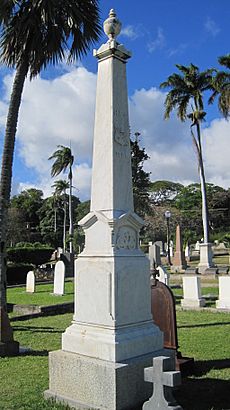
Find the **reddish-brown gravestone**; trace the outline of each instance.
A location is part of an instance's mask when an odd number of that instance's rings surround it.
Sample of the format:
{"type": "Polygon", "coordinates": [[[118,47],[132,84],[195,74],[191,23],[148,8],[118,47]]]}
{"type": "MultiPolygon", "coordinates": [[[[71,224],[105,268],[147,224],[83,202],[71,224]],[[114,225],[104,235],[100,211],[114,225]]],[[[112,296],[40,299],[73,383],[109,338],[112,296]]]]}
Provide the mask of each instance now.
{"type": "Polygon", "coordinates": [[[155,323],[160,329],[164,334],[164,348],[168,349],[175,350],[176,354],[176,369],[181,371],[182,375],[185,374],[191,373],[193,369],[194,359],[190,358],[182,357],[181,353],[178,350],[179,347],[178,342],[176,316],[175,301],[174,296],[171,290],[168,286],[161,282],[156,279],[152,279],[151,284],[151,308],[153,319],[155,323]]]}

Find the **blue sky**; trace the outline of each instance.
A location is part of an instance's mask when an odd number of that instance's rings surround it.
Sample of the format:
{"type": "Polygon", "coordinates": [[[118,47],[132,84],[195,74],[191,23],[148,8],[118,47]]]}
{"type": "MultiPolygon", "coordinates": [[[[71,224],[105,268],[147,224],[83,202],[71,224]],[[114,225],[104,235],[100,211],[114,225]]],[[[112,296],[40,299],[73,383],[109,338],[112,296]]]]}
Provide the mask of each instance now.
{"type": "MultiPolygon", "coordinates": [[[[128,0],[102,0],[100,4],[102,22],[107,18],[110,8],[114,8],[122,24],[122,32],[117,40],[133,53],[127,65],[131,134],[137,131],[141,132],[141,142],[150,157],[145,169],[150,172],[152,180],[166,179],[181,182],[185,184],[198,181],[196,158],[193,150],[188,124],[181,124],[174,116],[167,122],[163,120],[164,102],[165,95],[159,88],[159,84],[176,71],[175,64],[197,64],[201,70],[211,67],[218,67],[217,57],[229,53],[230,25],[230,0],[206,0],[189,2],[185,0],[144,0],[140,2],[128,0]]],[[[30,82],[26,82],[20,113],[14,164],[12,194],[32,186],[42,189],[47,196],[52,193],[50,173],[51,163],[47,160],[58,144],[69,145],[70,141],[76,159],[74,171],[74,184],[78,190],[74,193],[84,200],[90,197],[90,185],[97,62],[91,52],[75,66],[62,65],[55,68],[51,67],[38,78],[30,82]]],[[[226,187],[230,187],[230,169],[228,165],[230,152],[230,124],[221,117],[215,105],[207,108],[207,121],[203,127],[203,146],[207,181],[226,187]]],[[[0,145],[2,146],[4,135],[4,127],[13,73],[1,66],[0,71],[0,145]]],[[[94,48],[107,41],[105,34],[94,48]]]]}

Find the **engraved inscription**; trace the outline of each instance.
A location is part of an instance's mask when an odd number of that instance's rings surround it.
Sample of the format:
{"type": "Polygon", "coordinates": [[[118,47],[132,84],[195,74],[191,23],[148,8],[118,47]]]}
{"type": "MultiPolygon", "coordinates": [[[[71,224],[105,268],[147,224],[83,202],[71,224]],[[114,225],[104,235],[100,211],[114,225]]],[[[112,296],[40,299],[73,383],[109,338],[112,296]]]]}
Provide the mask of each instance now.
{"type": "Polygon", "coordinates": [[[137,248],[137,238],[136,233],[132,228],[128,227],[121,227],[119,230],[117,235],[116,246],[117,249],[127,249],[132,250],[137,248]]]}
{"type": "Polygon", "coordinates": [[[127,146],[129,142],[129,129],[127,129],[125,118],[126,118],[124,114],[120,110],[116,109],[114,112],[114,138],[116,142],[123,146],[127,146]]]}

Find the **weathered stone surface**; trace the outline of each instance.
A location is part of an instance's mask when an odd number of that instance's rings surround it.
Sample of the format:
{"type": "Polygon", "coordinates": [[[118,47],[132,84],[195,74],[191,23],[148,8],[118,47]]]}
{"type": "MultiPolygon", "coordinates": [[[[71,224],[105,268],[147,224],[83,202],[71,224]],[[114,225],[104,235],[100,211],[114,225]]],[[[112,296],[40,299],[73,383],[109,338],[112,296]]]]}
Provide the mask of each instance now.
{"type": "MultiPolygon", "coordinates": [[[[45,392],[45,398],[54,397],[59,401],[63,401],[72,407],[78,409],[123,410],[132,410],[137,407],[141,408],[142,403],[150,397],[152,390],[152,386],[144,381],[144,368],[152,364],[153,355],[147,355],[136,358],[120,363],[116,363],[108,361],[100,360],[60,350],[49,354],[49,365],[50,379],[49,390],[45,392]]],[[[165,350],[153,354],[165,354],[165,350]]]]}
{"type": "Polygon", "coordinates": [[[156,243],[149,245],[149,254],[150,266],[150,270],[155,268],[161,265],[160,248],[156,243]]]}
{"type": "Polygon", "coordinates": [[[159,281],[167,285],[168,287],[169,285],[170,274],[164,266],[158,266],[157,269],[159,276],[157,278],[159,281]]]}

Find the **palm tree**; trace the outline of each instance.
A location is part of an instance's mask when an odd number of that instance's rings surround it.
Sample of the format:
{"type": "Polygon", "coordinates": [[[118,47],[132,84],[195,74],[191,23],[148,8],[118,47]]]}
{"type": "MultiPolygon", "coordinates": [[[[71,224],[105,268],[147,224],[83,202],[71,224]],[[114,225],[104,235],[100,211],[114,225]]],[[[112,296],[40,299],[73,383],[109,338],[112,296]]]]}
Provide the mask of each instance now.
{"type": "Polygon", "coordinates": [[[70,223],[69,228],[69,235],[70,253],[73,253],[73,226],[72,203],[72,166],[74,161],[74,157],[70,148],[62,145],[58,145],[59,149],[54,152],[49,158],[49,160],[53,159],[55,160],[52,166],[51,171],[51,176],[53,177],[58,175],[62,172],[64,172],[68,169],[69,170],[68,174],[69,184],[69,219],[70,223]]]}
{"type": "Polygon", "coordinates": [[[180,120],[184,122],[188,117],[191,121],[191,133],[198,159],[199,173],[201,185],[202,203],[202,217],[203,225],[204,243],[209,243],[209,224],[205,176],[202,151],[201,136],[201,122],[204,121],[206,113],[205,113],[204,108],[203,95],[206,90],[210,90],[213,78],[214,69],[209,69],[201,72],[197,66],[190,64],[189,66],[177,65],[176,66],[182,74],[176,73],[169,76],[167,80],[160,85],[161,88],[170,88],[165,100],[165,119],[169,119],[171,112],[175,109],[177,109],[177,115],[180,120]],[[192,131],[194,126],[196,130],[196,134],[192,131]],[[191,112],[188,113],[188,109],[191,105],[191,112]]]}
{"type": "Polygon", "coordinates": [[[5,0],[0,2],[0,63],[16,69],[6,122],[5,137],[2,159],[0,186],[0,235],[1,239],[0,258],[0,347],[0,356],[9,353],[12,340],[12,334],[6,310],[6,275],[5,250],[7,219],[7,209],[10,197],[14,148],[19,111],[25,79],[29,75],[31,80],[50,64],[56,64],[66,59],[70,63],[87,53],[94,41],[98,40],[101,31],[99,17],[98,0],[39,1],[17,0],[5,0]]]}
{"type": "Polygon", "coordinates": [[[55,188],[54,195],[56,202],[61,199],[62,194],[64,194],[62,200],[64,216],[63,221],[63,252],[67,251],[66,250],[66,191],[70,186],[68,181],[62,180],[58,180],[54,182],[55,183],[51,186],[55,188]]]}
{"type": "MultiPolygon", "coordinates": [[[[218,107],[220,112],[221,112],[225,119],[227,119],[230,115],[230,72],[224,71],[220,71],[218,70],[213,78],[213,82],[212,84],[213,88],[213,92],[210,98],[209,99],[209,103],[213,103],[216,98],[217,96],[218,98],[218,107]]],[[[230,54],[228,54],[220,57],[219,56],[218,61],[220,65],[224,66],[230,70],[230,54]]]]}

